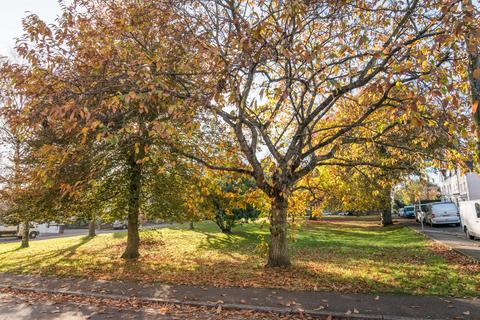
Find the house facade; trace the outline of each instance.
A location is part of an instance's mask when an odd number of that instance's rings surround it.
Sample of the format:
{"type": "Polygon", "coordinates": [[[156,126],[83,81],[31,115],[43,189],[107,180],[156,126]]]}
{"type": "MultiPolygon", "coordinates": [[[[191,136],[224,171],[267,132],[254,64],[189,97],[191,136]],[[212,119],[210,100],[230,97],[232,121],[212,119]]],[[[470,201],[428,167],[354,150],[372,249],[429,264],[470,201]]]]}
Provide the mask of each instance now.
{"type": "Polygon", "coordinates": [[[477,200],[480,199],[480,176],[474,172],[470,172],[463,174],[458,170],[445,170],[439,173],[441,195],[442,193],[442,201],[451,201],[457,204],[461,201],[477,200]]]}

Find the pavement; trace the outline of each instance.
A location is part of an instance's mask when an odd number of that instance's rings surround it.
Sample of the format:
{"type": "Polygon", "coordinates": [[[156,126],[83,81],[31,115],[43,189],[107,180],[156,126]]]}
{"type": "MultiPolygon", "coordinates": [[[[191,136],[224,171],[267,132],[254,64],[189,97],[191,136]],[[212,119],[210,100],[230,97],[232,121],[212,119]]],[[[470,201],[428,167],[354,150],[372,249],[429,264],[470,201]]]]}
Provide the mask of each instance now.
{"type": "MultiPolygon", "coordinates": [[[[0,320],[28,320],[87,320],[113,319],[128,320],[175,320],[180,319],[217,320],[221,319],[238,320],[276,320],[278,315],[266,313],[245,312],[221,310],[214,308],[193,307],[162,304],[143,304],[137,301],[129,303],[100,299],[81,299],[72,296],[39,294],[35,295],[18,291],[2,290],[0,294],[0,320]]],[[[285,320],[301,318],[290,316],[285,318],[285,320]]]]}
{"type": "Polygon", "coordinates": [[[480,319],[480,298],[445,298],[430,296],[420,296],[389,294],[370,295],[366,294],[343,294],[332,292],[300,291],[292,291],[263,288],[221,288],[205,286],[170,285],[159,283],[144,283],[124,281],[97,281],[89,279],[61,278],[0,273],[0,288],[7,288],[36,291],[40,293],[63,293],[81,296],[92,296],[98,298],[127,299],[135,298],[143,301],[215,307],[220,304],[224,309],[249,310],[284,313],[296,313],[300,312],[316,316],[332,315],[336,318],[342,317],[362,319],[389,319],[393,320],[422,319],[480,319]]]}
{"type": "Polygon", "coordinates": [[[421,225],[413,220],[404,219],[399,221],[404,224],[407,225],[418,232],[423,234],[432,240],[437,241],[458,252],[480,262],[480,241],[467,239],[461,227],[457,227],[450,225],[431,227],[425,224],[423,230],[422,229],[421,225]]]}
{"type": "MultiPolygon", "coordinates": [[[[41,233],[38,237],[34,239],[30,239],[30,241],[36,241],[50,239],[70,237],[80,236],[84,235],[84,236],[88,235],[88,229],[66,229],[63,234],[51,233],[41,233]]],[[[102,229],[100,230],[96,230],[96,234],[104,234],[120,232],[126,232],[126,230],[118,229],[119,230],[109,229],[102,229]]],[[[16,237],[0,237],[0,243],[21,242],[21,240],[16,237]]],[[[162,224],[155,224],[151,223],[142,227],[143,229],[156,228],[171,226],[171,224],[164,223],[162,224]]]]}

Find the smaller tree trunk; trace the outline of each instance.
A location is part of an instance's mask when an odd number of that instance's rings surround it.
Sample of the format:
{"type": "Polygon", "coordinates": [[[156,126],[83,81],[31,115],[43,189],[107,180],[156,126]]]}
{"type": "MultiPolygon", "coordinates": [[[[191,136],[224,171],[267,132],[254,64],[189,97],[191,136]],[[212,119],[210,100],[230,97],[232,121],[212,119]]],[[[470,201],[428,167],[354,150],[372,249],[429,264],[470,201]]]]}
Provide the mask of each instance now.
{"type": "Polygon", "coordinates": [[[287,267],[291,265],[288,254],[287,224],[287,219],[288,201],[286,197],[281,195],[278,195],[272,198],[272,206],[270,220],[270,226],[271,240],[269,248],[267,267],[287,267]]]}
{"type": "Polygon", "coordinates": [[[95,237],[96,235],[96,230],[95,232],[96,224],[96,219],[94,216],[89,222],[89,227],[88,236],[91,237],[95,237]]]}
{"type": "Polygon", "coordinates": [[[195,229],[194,226],[194,222],[192,221],[190,221],[190,230],[194,230],[195,229]]]}
{"type": "MultiPolygon", "coordinates": [[[[130,171],[129,174],[129,181],[128,208],[128,223],[127,242],[125,250],[121,257],[125,259],[134,259],[139,257],[139,246],[140,244],[139,227],[140,199],[141,194],[142,172],[142,166],[136,160],[135,151],[130,155],[129,162],[130,171]]],[[[143,146],[140,146],[139,158],[143,159],[144,153],[143,146]]]]}
{"type": "Polygon", "coordinates": [[[22,237],[21,248],[28,248],[29,246],[29,233],[30,231],[29,226],[29,222],[30,221],[26,220],[22,223],[23,227],[22,232],[22,237]]]}
{"type": "Polygon", "coordinates": [[[382,210],[382,217],[381,221],[383,226],[388,226],[393,225],[393,221],[391,211],[390,209],[386,209],[382,210]]]}

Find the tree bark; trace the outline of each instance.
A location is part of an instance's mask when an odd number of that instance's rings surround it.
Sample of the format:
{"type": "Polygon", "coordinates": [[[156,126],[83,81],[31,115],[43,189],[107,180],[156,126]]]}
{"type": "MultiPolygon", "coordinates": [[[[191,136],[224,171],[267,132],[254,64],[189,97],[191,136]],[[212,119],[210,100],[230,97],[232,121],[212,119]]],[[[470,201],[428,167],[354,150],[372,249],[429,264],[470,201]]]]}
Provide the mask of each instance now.
{"type": "Polygon", "coordinates": [[[388,209],[386,209],[382,210],[382,225],[384,226],[388,226],[393,225],[393,221],[391,212],[390,208],[388,209]]]}
{"type": "Polygon", "coordinates": [[[476,34],[480,31],[475,23],[478,19],[474,10],[474,7],[471,0],[463,0],[462,7],[464,15],[464,20],[466,27],[465,39],[469,62],[468,64],[469,78],[471,90],[471,97],[473,108],[473,118],[477,127],[477,137],[479,138],[477,144],[477,153],[480,158],[480,83],[480,76],[474,72],[480,69],[480,37],[476,34]]]}
{"type": "Polygon", "coordinates": [[[29,227],[30,227],[28,219],[23,222],[22,237],[21,248],[28,248],[29,246],[29,227]]]}
{"type": "Polygon", "coordinates": [[[96,235],[96,230],[95,232],[96,224],[96,219],[97,218],[93,217],[92,218],[89,222],[89,227],[88,236],[91,237],[95,237],[96,235]]]}
{"type": "MultiPolygon", "coordinates": [[[[134,259],[139,257],[139,246],[140,242],[139,231],[139,221],[140,201],[142,170],[142,166],[138,161],[134,150],[129,159],[129,181],[128,208],[128,228],[126,249],[122,255],[122,258],[127,259],[134,259]]],[[[143,145],[139,149],[140,151],[138,156],[141,160],[143,157],[143,145]]]]}
{"type": "Polygon", "coordinates": [[[192,221],[190,221],[190,230],[194,230],[195,229],[194,226],[194,222],[192,221]]]}
{"type": "Polygon", "coordinates": [[[278,194],[271,199],[272,205],[270,220],[270,226],[271,240],[269,248],[267,267],[286,267],[291,266],[291,264],[288,253],[287,228],[287,220],[288,200],[286,196],[278,194]]]}

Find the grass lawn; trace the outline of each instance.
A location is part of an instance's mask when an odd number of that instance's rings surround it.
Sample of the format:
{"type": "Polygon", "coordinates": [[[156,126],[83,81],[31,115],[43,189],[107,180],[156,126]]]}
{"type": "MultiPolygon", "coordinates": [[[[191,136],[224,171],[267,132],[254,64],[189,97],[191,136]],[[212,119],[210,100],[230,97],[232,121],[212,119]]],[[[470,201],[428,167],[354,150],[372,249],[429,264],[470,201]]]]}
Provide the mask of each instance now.
{"type": "Polygon", "coordinates": [[[265,241],[268,237],[268,226],[255,223],[235,227],[233,236],[222,234],[212,222],[196,223],[196,230],[189,230],[187,225],[161,229],[157,231],[142,231],[142,257],[136,261],[125,261],[119,258],[125,245],[126,233],[103,234],[92,239],[84,237],[62,238],[31,242],[31,249],[18,249],[19,243],[0,243],[0,272],[9,272],[105,279],[122,279],[148,281],[161,281],[169,283],[226,286],[260,286],[291,289],[376,293],[390,292],[452,296],[476,296],[480,291],[480,266],[463,257],[430,242],[410,229],[398,226],[383,228],[374,220],[367,218],[345,217],[309,222],[293,232],[290,250],[294,267],[287,269],[264,269],[265,241]]]}

